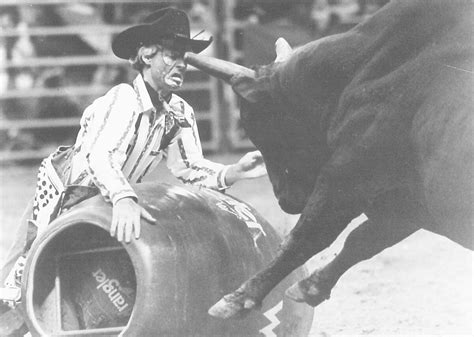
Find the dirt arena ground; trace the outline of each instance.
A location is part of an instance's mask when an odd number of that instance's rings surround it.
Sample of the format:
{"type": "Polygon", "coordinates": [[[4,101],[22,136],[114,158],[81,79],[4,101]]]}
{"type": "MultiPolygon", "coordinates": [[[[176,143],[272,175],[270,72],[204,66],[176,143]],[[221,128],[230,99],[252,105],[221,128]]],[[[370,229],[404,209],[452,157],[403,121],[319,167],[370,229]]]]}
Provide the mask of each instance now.
{"type": "MultiPolygon", "coordinates": [[[[378,256],[355,267],[344,275],[334,289],[330,300],[323,303],[315,309],[314,322],[310,335],[315,337],[364,335],[381,336],[424,336],[428,335],[445,336],[463,335],[474,336],[473,317],[473,253],[453,243],[446,239],[424,231],[420,231],[396,246],[388,249],[378,256]]],[[[14,234],[15,223],[19,218],[28,199],[34,194],[36,166],[11,166],[0,168],[0,214],[2,221],[0,227],[0,260],[4,258],[9,244],[14,234]]],[[[296,222],[297,217],[288,215],[279,210],[267,177],[248,182],[239,182],[227,192],[253,205],[281,234],[287,233],[296,222]]],[[[331,247],[308,262],[307,267],[311,270],[320,264],[324,263],[337,251],[349,230],[358,224],[363,218],[356,219],[331,247]]],[[[178,183],[163,166],[152,176],[167,182],[178,183]]],[[[229,163],[239,158],[235,155],[209,158],[220,162],[229,163]]]]}

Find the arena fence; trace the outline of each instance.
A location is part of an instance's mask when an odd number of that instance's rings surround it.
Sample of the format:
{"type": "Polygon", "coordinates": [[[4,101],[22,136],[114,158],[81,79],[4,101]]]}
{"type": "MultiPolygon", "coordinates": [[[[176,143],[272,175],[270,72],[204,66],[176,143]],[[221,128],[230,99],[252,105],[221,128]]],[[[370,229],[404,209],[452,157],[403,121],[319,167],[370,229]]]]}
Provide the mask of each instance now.
{"type": "MultiPolygon", "coordinates": [[[[109,48],[111,38],[132,23],[123,24],[132,7],[138,16],[140,6],[147,8],[159,5],[172,4],[192,11],[196,1],[161,1],[149,2],[114,0],[3,0],[0,4],[0,14],[2,21],[0,28],[0,93],[0,154],[0,162],[42,158],[62,142],[72,142],[79,126],[80,115],[85,107],[117,83],[117,78],[101,81],[96,79],[98,72],[106,78],[113,73],[120,73],[129,80],[135,76],[127,63],[113,56],[109,48]],[[69,51],[77,47],[68,44],[73,39],[89,46],[92,51],[84,55],[84,50],[69,51]],[[63,22],[53,22],[54,16],[41,22],[41,16],[52,9],[63,22]],[[52,45],[56,50],[54,54],[34,49],[46,45],[52,45]],[[61,110],[59,114],[55,110],[67,109],[71,104],[78,110],[73,114],[61,110]],[[108,22],[100,22],[109,13],[108,22]],[[56,134],[61,135],[63,139],[57,139],[56,134]]],[[[204,151],[226,151],[251,146],[238,129],[238,114],[235,96],[229,88],[191,67],[188,72],[185,84],[179,93],[194,107],[204,151]]],[[[214,42],[206,53],[226,59],[231,52],[233,60],[238,53],[234,47],[232,30],[238,23],[230,19],[235,0],[223,2],[215,0],[204,2],[209,6],[207,14],[212,22],[191,23],[193,32],[203,29],[214,36],[214,42]]]]}

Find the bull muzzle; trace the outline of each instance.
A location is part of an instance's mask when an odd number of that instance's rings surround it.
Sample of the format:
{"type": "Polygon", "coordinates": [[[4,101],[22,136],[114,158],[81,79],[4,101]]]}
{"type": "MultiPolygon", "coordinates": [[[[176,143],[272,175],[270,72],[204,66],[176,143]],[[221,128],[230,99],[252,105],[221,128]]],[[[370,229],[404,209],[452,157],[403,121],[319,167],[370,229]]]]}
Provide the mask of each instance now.
{"type": "Polygon", "coordinates": [[[237,75],[255,78],[255,71],[251,69],[245,67],[231,62],[208,56],[199,55],[191,52],[186,52],[184,59],[186,63],[193,66],[210,75],[218,78],[224,81],[229,84],[232,77],[237,75]]]}

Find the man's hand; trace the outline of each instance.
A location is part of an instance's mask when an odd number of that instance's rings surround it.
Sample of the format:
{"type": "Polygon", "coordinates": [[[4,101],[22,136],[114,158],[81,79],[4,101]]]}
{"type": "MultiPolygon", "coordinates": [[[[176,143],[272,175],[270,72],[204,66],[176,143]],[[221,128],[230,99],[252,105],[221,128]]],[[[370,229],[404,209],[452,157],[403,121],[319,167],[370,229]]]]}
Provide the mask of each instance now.
{"type": "Polygon", "coordinates": [[[231,165],[226,174],[225,180],[228,185],[232,185],[236,181],[243,179],[257,178],[266,175],[267,173],[264,161],[260,151],[254,151],[246,153],[236,164],[231,165]]]}
{"type": "Polygon", "coordinates": [[[126,197],[117,201],[113,207],[113,214],[110,232],[111,236],[116,236],[117,240],[121,243],[125,238],[125,242],[129,243],[131,240],[132,232],[134,232],[137,240],[140,236],[140,227],[141,229],[140,221],[141,217],[153,224],[155,224],[155,219],[142,207],[132,198],[126,197]]]}
{"type": "Polygon", "coordinates": [[[247,153],[240,159],[236,165],[242,176],[242,179],[257,178],[266,175],[267,173],[264,161],[262,155],[259,151],[253,151],[247,153]]]}

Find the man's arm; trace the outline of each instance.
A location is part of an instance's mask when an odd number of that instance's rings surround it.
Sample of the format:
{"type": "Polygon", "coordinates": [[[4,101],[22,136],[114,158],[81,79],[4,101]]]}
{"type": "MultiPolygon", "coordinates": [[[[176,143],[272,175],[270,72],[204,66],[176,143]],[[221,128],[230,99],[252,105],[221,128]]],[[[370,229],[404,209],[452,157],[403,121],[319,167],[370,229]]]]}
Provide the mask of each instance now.
{"type": "Polygon", "coordinates": [[[134,90],[129,85],[121,84],[110,91],[100,108],[106,107],[105,111],[97,111],[97,115],[102,118],[95,118],[94,124],[91,128],[91,132],[88,136],[89,152],[86,158],[88,170],[94,183],[100,190],[103,196],[113,203],[113,214],[110,232],[112,236],[116,236],[118,241],[130,242],[133,231],[137,239],[140,234],[140,216],[154,223],[153,217],[137,203],[137,196],[122,171],[122,167],[126,159],[126,149],[134,133],[134,126],[139,110],[136,100],[134,90]]]}
{"type": "MultiPolygon", "coordinates": [[[[230,165],[225,165],[213,162],[204,158],[202,152],[197,125],[193,114],[189,115],[191,127],[181,128],[167,149],[167,165],[176,177],[185,183],[206,187],[219,190],[225,190],[237,181],[243,179],[256,178],[266,174],[266,169],[261,155],[259,151],[250,152],[243,156],[237,163],[230,165]]],[[[188,106],[188,111],[193,109],[188,106]]]]}

